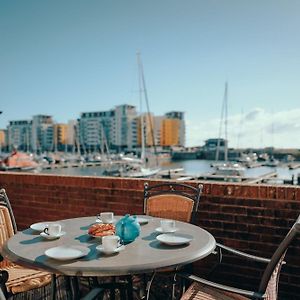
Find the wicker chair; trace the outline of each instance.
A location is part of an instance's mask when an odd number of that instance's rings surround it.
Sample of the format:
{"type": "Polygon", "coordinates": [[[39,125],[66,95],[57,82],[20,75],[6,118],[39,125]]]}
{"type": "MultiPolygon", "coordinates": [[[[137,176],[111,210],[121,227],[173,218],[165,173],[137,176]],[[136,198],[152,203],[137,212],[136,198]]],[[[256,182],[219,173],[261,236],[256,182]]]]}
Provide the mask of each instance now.
{"type": "MultiPolygon", "coordinates": [[[[194,223],[199,204],[200,198],[202,192],[203,186],[200,184],[196,187],[181,183],[165,183],[154,185],[150,187],[148,183],[144,183],[144,214],[156,217],[171,219],[185,222],[194,223]]],[[[151,286],[154,279],[157,274],[165,276],[173,276],[173,281],[172,296],[174,299],[175,287],[175,274],[178,269],[172,268],[166,268],[153,273],[146,287],[147,299],[149,299],[151,286]]]]}
{"type": "MultiPolygon", "coordinates": [[[[1,284],[0,298],[1,300],[1,294],[7,298],[17,294],[24,293],[36,289],[39,296],[43,293],[42,289],[37,289],[43,287],[47,285],[51,282],[52,276],[50,273],[36,270],[28,269],[21,266],[15,264],[5,259],[1,255],[0,268],[0,286],[1,284]]],[[[0,189],[0,247],[13,235],[17,232],[17,228],[11,205],[4,189],[0,189]]],[[[37,295],[34,299],[38,299],[37,295]]],[[[43,296],[40,296],[42,300],[43,296]]],[[[25,299],[25,293],[24,296],[25,299]]]]}
{"type": "Polygon", "coordinates": [[[218,244],[217,244],[219,252],[220,251],[224,250],[247,259],[267,264],[266,268],[264,272],[257,291],[250,291],[232,287],[212,282],[202,278],[186,273],[179,273],[178,275],[186,279],[192,280],[193,282],[186,292],[182,296],[181,300],[238,300],[254,299],[277,300],[278,298],[278,286],[280,271],[283,264],[285,255],[290,244],[300,231],[300,215],[284,239],[280,244],[270,260],[268,259],[247,254],[243,252],[218,244]]]}
{"type": "Polygon", "coordinates": [[[144,213],[151,216],[171,219],[181,221],[194,223],[195,215],[198,209],[199,203],[200,198],[203,186],[200,184],[196,187],[191,186],[186,184],[176,183],[165,183],[154,185],[150,187],[148,183],[145,183],[144,188],[144,213]]]}

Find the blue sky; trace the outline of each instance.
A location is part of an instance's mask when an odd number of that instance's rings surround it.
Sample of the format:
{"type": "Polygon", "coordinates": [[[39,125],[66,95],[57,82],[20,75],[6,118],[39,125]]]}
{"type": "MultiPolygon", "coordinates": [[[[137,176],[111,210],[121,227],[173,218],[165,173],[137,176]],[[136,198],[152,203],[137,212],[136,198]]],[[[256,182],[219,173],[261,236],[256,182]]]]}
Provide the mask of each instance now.
{"type": "Polygon", "coordinates": [[[141,50],[151,111],[158,116],[173,109],[186,112],[187,145],[201,145],[206,138],[218,136],[218,131],[225,80],[229,85],[229,146],[255,146],[300,147],[298,135],[300,128],[300,35],[299,0],[244,0],[206,0],[162,0],[145,1],[141,0],[54,0],[50,1],[30,0],[0,0],[0,109],[4,112],[0,117],[0,128],[5,128],[9,120],[30,119],[34,114],[51,114],[57,122],[64,122],[79,117],[80,112],[106,110],[117,105],[127,103],[138,106],[136,52],[141,50]]]}

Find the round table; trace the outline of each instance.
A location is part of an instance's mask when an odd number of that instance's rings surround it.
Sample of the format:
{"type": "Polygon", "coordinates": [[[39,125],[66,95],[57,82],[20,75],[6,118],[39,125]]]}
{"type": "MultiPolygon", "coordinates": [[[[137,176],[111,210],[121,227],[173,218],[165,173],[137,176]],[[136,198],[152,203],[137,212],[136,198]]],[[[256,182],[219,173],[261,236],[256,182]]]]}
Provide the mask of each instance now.
{"type": "Polygon", "coordinates": [[[189,235],[193,238],[190,243],[178,246],[171,246],[160,243],[156,238],[158,234],[155,229],[160,226],[160,218],[148,217],[149,221],[146,225],[141,225],[141,235],[133,242],[126,245],[124,250],[114,255],[104,255],[95,248],[101,243],[98,239],[91,238],[88,234],[88,228],[96,221],[96,217],[82,217],[57,221],[63,225],[63,230],[67,233],[60,238],[55,240],[47,240],[42,237],[31,229],[27,229],[14,235],[7,243],[2,250],[4,255],[10,260],[22,265],[29,267],[72,276],[102,276],[111,275],[111,276],[135,274],[152,272],[161,268],[170,267],[174,267],[187,264],[203,258],[210,254],[215,248],[216,243],[214,237],[208,232],[200,227],[183,222],[176,221],[177,233],[189,235]],[[88,247],[91,250],[87,256],[75,260],[61,261],[49,258],[44,254],[47,249],[62,245],[79,245],[88,247]]]}

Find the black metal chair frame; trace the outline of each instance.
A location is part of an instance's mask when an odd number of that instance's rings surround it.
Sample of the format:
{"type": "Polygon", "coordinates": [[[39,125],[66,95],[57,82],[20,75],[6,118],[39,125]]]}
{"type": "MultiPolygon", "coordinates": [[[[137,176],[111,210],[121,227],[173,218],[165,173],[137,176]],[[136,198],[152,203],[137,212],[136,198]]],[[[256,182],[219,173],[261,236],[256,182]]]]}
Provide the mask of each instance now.
{"type": "MultiPolygon", "coordinates": [[[[193,205],[190,222],[191,224],[195,224],[196,216],[197,211],[198,211],[201,194],[202,194],[203,186],[202,184],[198,184],[197,187],[182,183],[162,183],[150,186],[147,181],[144,185],[144,202],[143,211],[145,215],[147,212],[147,203],[148,199],[154,196],[163,195],[176,195],[183,196],[192,200],[193,201],[193,205]]],[[[146,287],[146,299],[148,299],[150,295],[150,291],[153,280],[157,273],[153,272],[150,279],[147,284],[144,277],[144,283],[146,287]]],[[[172,292],[172,298],[174,298],[175,290],[175,277],[177,272],[177,268],[174,269],[172,292]]],[[[185,269],[192,268],[190,266],[186,266],[185,269]]]]}
{"type": "Polygon", "coordinates": [[[147,181],[144,185],[144,204],[143,208],[144,214],[146,214],[147,208],[147,202],[150,197],[160,195],[166,195],[170,194],[183,196],[188,198],[194,201],[190,224],[191,223],[194,224],[196,215],[196,213],[198,210],[200,199],[201,193],[202,195],[203,185],[198,183],[197,187],[193,187],[193,186],[182,183],[162,183],[150,186],[147,181]]]}
{"type": "Polygon", "coordinates": [[[239,256],[246,259],[267,264],[266,268],[261,279],[260,284],[257,291],[251,291],[237,288],[213,282],[188,273],[183,272],[179,272],[177,275],[182,278],[201,283],[213,288],[225,291],[234,293],[248,297],[251,299],[265,299],[267,290],[268,284],[275,269],[278,268],[278,273],[276,279],[277,287],[278,289],[278,283],[281,266],[286,263],[283,260],[286,253],[290,244],[300,232],[300,214],[296,221],[276,250],[273,255],[271,259],[256,256],[225,246],[221,244],[217,243],[217,250],[220,263],[222,259],[222,250],[226,251],[239,256]]]}

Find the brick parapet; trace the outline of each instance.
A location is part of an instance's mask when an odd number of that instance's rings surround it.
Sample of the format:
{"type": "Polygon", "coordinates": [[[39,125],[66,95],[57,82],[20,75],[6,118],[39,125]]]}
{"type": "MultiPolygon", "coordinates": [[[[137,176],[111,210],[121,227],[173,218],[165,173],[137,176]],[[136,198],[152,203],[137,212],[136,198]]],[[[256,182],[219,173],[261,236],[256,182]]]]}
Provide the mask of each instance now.
{"type": "MultiPolygon", "coordinates": [[[[197,224],[211,232],[215,237],[217,241],[252,254],[270,257],[300,212],[300,188],[296,186],[249,185],[237,183],[222,183],[202,182],[204,187],[196,220],[197,224]]],[[[143,210],[143,190],[144,182],[151,180],[101,177],[82,177],[28,174],[1,172],[0,177],[0,186],[6,189],[12,204],[19,229],[24,229],[32,223],[44,220],[54,220],[91,215],[95,215],[101,211],[113,211],[117,214],[141,214],[143,210]]],[[[281,299],[300,299],[300,262],[299,258],[300,248],[299,238],[293,244],[287,256],[287,265],[282,272],[281,283],[281,299]]],[[[246,272],[244,269],[245,263],[241,261],[241,266],[236,268],[231,265],[239,260],[228,255],[225,259],[226,271],[216,273],[217,279],[222,279],[231,284],[247,280],[247,284],[243,287],[253,289],[263,268],[258,265],[247,265],[246,272]]],[[[209,258],[207,262],[203,261],[195,264],[198,272],[204,271],[214,258],[209,258]]],[[[192,180],[190,184],[197,185],[192,180]]]]}

